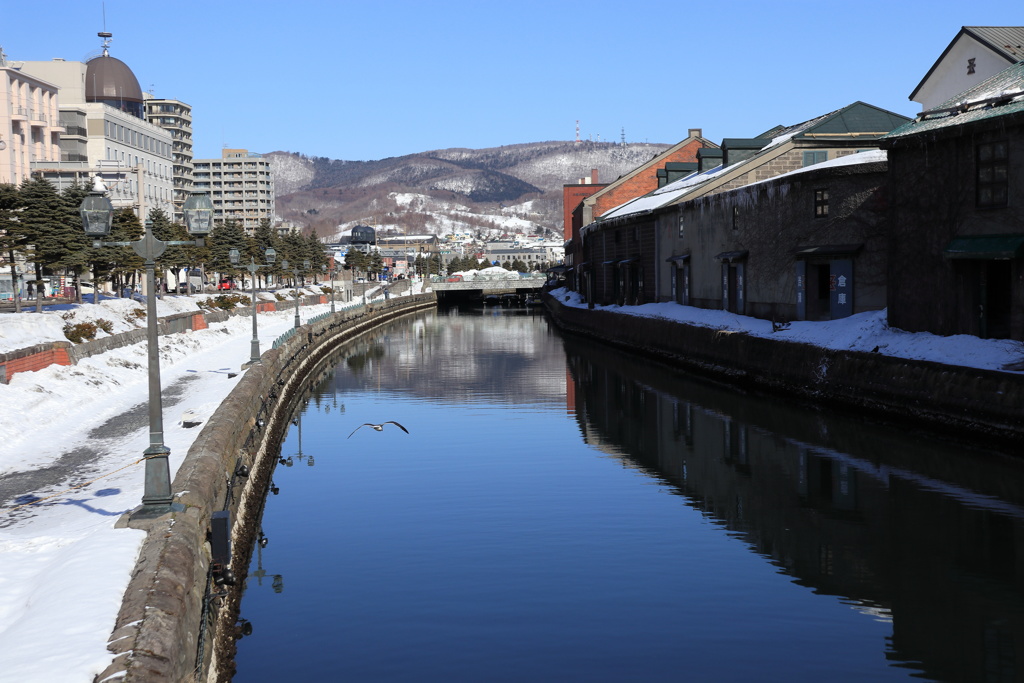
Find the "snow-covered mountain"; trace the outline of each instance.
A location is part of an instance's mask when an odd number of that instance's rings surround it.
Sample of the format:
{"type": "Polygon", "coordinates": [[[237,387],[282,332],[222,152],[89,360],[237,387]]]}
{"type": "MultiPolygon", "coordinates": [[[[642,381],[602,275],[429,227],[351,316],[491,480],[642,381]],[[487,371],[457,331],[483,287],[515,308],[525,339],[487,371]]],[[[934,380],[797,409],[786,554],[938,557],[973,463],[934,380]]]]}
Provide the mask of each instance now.
{"type": "Polygon", "coordinates": [[[560,236],[562,228],[562,186],[590,175],[597,168],[600,182],[610,182],[666,149],[670,145],[642,143],[626,144],[558,141],[512,145],[486,149],[445,149],[372,161],[346,161],[282,152],[266,154],[273,162],[278,216],[303,227],[316,228],[320,237],[329,237],[357,224],[375,225],[378,230],[412,234],[459,232],[487,234],[512,230],[543,231],[560,236]]]}

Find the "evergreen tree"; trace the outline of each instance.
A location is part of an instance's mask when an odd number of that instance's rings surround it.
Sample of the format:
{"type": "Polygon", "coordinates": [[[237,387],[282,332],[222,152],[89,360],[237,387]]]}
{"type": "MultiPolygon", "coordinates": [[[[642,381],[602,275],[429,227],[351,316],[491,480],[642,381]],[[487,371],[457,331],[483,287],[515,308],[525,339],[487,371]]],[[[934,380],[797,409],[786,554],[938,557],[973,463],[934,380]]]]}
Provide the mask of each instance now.
{"type": "Polygon", "coordinates": [[[63,268],[66,272],[71,274],[77,301],[81,304],[81,289],[79,285],[81,274],[89,265],[92,248],[92,240],[84,232],[80,211],[82,202],[91,192],[85,185],[76,184],[65,189],[61,194],[63,216],[61,233],[66,237],[59,243],[59,249],[53,252],[55,259],[53,267],[63,268]]]}
{"type": "Polygon", "coordinates": [[[280,247],[278,257],[278,265],[284,260],[288,260],[288,267],[287,271],[282,271],[285,278],[294,278],[291,271],[296,270],[303,271],[303,260],[309,258],[307,254],[307,244],[305,239],[296,232],[290,232],[280,239],[280,247]]]}
{"type": "Polygon", "coordinates": [[[145,265],[144,259],[135,252],[130,243],[139,241],[144,235],[143,225],[131,209],[124,208],[114,212],[110,237],[103,241],[129,243],[127,246],[105,246],[93,251],[99,254],[99,260],[112,279],[116,292],[123,293],[125,287],[135,283],[136,275],[145,265]]]}
{"type": "Polygon", "coordinates": [[[328,260],[321,241],[314,227],[312,231],[306,238],[306,256],[310,261],[312,271],[319,272],[322,265],[326,265],[328,260]]]}
{"type": "Polygon", "coordinates": [[[207,267],[226,276],[236,276],[241,272],[238,266],[231,264],[229,256],[229,250],[238,249],[240,256],[250,252],[250,241],[241,225],[237,221],[229,220],[214,227],[208,238],[209,248],[209,257],[207,261],[207,267]]]}
{"type": "Polygon", "coordinates": [[[25,237],[26,245],[31,252],[26,256],[34,262],[35,274],[33,280],[36,287],[41,286],[46,256],[45,250],[47,245],[52,245],[51,234],[63,218],[63,209],[59,194],[49,181],[37,177],[24,180],[19,189],[23,203],[23,207],[18,217],[25,237]]]}
{"type": "MultiPolygon", "coordinates": [[[[256,264],[266,264],[266,253],[267,249],[272,248],[277,252],[280,251],[279,239],[276,232],[272,227],[269,219],[264,218],[260,222],[254,232],[252,243],[252,251],[249,255],[256,260],[256,264]]],[[[257,277],[265,279],[267,274],[278,268],[275,264],[274,268],[264,268],[257,272],[257,277]]],[[[282,258],[279,253],[277,256],[278,261],[282,258]]]]}
{"type": "Polygon", "coordinates": [[[367,255],[354,247],[349,247],[347,254],[346,252],[344,267],[356,273],[365,273],[367,268],[368,259],[367,255]]]}
{"type": "MultiPolygon", "coordinates": [[[[176,275],[176,280],[180,278],[180,273],[187,265],[185,247],[181,245],[167,245],[162,255],[156,259],[157,269],[156,275],[166,285],[168,274],[172,273],[176,275]]],[[[155,238],[164,242],[181,241],[189,238],[180,236],[180,233],[165,212],[158,208],[149,211],[149,220],[151,224],[151,229],[155,238]]]]}
{"type": "Polygon", "coordinates": [[[20,193],[17,187],[11,184],[0,184],[0,253],[8,258],[12,289],[12,295],[15,305],[15,312],[19,312],[21,307],[18,289],[18,278],[16,270],[16,258],[26,249],[27,243],[26,236],[18,219],[18,215],[24,204],[20,193]]]}

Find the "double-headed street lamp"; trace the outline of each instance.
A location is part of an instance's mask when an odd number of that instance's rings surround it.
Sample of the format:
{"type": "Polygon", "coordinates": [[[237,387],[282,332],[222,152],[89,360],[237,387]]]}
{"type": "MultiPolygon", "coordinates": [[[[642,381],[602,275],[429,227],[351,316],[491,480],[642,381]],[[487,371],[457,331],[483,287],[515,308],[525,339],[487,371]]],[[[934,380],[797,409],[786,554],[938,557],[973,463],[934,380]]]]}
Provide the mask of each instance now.
{"type": "Polygon", "coordinates": [[[194,193],[186,200],[183,211],[188,232],[197,238],[193,241],[161,241],[153,235],[151,221],[145,220],[145,235],[137,242],[102,242],[101,238],[109,236],[112,223],[113,207],[105,195],[106,189],[98,178],[93,190],[83,201],[80,211],[86,235],[95,239],[93,246],[130,246],[145,261],[147,293],[147,338],[149,381],[149,415],[150,445],[145,451],[145,486],[141,506],[132,515],[133,520],[160,516],[170,510],[173,499],[168,459],[170,451],[163,441],[162,407],[155,286],[155,261],[165,250],[167,246],[203,246],[203,239],[212,228],[213,204],[206,194],[194,193]]]}
{"type": "MultiPolygon", "coordinates": [[[[253,337],[251,341],[251,354],[249,364],[257,364],[260,360],[259,342],[257,328],[256,276],[256,272],[261,268],[269,268],[276,262],[276,250],[268,248],[264,251],[267,265],[256,264],[253,256],[249,265],[243,267],[249,271],[252,283],[252,319],[253,337]]],[[[230,249],[229,254],[230,262],[234,265],[238,265],[240,257],[239,249],[230,249]]]]}
{"type": "MultiPolygon", "coordinates": [[[[299,309],[300,303],[299,289],[298,285],[295,285],[295,302],[296,300],[294,327],[297,328],[301,326],[299,309]]],[[[303,270],[299,271],[298,266],[290,271],[297,280],[299,274],[307,272],[310,268],[310,259],[303,259],[303,270]]],[[[281,262],[282,269],[287,272],[289,269],[289,261],[286,259],[281,262]]]]}

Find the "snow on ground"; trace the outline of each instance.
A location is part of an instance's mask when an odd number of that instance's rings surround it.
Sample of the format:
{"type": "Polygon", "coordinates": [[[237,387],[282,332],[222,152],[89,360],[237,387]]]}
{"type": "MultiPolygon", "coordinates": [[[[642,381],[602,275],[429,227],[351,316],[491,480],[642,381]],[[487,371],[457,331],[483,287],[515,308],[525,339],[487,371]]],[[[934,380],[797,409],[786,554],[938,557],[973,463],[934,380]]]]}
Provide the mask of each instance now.
{"type": "MultiPolygon", "coordinates": [[[[145,410],[148,376],[145,344],[136,344],[86,359],[74,367],[51,366],[41,371],[14,375],[9,385],[0,385],[0,492],[23,481],[26,487],[0,509],[0,681],[87,682],[112,661],[106,645],[143,537],[142,531],[112,528],[117,519],[141,501],[144,468],[138,461],[148,444],[145,410]],[[104,424],[141,410],[140,426],[123,434],[104,424]],[[32,499],[53,496],[39,503],[11,509],[32,499]],[[33,486],[34,474],[54,483],[33,486]],[[87,486],[68,492],[68,487],[88,482],[87,486]],[[78,469],[68,464],[77,460],[86,464],[78,469]]],[[[821,345],[833,349],[874,350],[895,356],[992,369],[1024,361],[1024,344],[1010,341],[906,333],[886,326],[884,312],[866,313],[827,323],[794,322],[785,330],[773,332],[770,322],[723,312],[663,303],[632,307],[597,307],[606,310],[685,321],[693,324],[821,345]]],[[[249,358],[251,318],[238,315],[204,330],[160,338],[165,438],[173,474],[202,427],[185,429],[179,417],[187,410],[207,420],[238,380],[227,376],[249,358]]],[[[131,313],[140,303],[114,299],[91,305],[55,307],[43,313],[0,314],[0,351],[63,338],[64,315],[75,321],[108,319],[117,331],[144,323],[131,313]]],[[[259,315],[259,336],[262,350],[294,324],[294,309],[285,305],[281,311],[259,315]]],[[[157,304],[161,315],[196,309],[196,297],[166,297],[157,304]]],[[[552,293],[569,306],[586,306],[575,293],[558,289],[552,293]]],[[[326,311],[330,304],[302,307],[302,320],[326,311]]]]}
{"type": "MultiPolygon", "coordinates": [[[[0,511],[0,681],[87,682],[113,661],[105,648],[144,535],[143,531],[113,528],[119,517],[142,502],[144,466],[139,460],[150,441],[147,421],[148,379],[146,343],[140,343],[90,357],[73,366],[51,366],[39,371],[15,374],[0,390],[0,492],[9,494],[0,511]],[[137,427],[119,432],[115,426],[132,414],[137,427]],[[72,492],[67,489],[88,482],[93,482],[72,492]],[[43,502],[23,505],[39,497],[43,502]]],[[[186,430],[179,419],[187,409],[206,421],[242,376],[227,377],[249,359],[252,334],[251,316],[236,316],[203,330],[160,337],[165,442],[169,449],[172,478],[202,426],[186,430]]],[[[146,324],[130,313],[146,304],[124,299],[103,299],[100,304],[50,306],[42,313],[0,314],[0,352],[63,339],[63,324],[102,318],[113,322],[115,332],[146,324]]],[[[294,308],[286,304],[277,312],[260,314],[258,331],[262,351],[294,325],[294,308]]],[[[157,304],[160,316],[198,309],[196,297],[167,296],[157,304]]],[[[330,303],[300,308],[303,320],[330,310],[330,303]]]]}
{"type": "MultiPolygon", "coordinates": [[[[1024,365],[1024,343],[1010,340],[984,340],[969,335],[939,336],[928,333],[911,333],[887,326],[885,310],[861,313],[842,319],[824,322],[794,321],[785,329],[773,331],[772,322],[718,310],[702,309],[670,303],[657,303],[638,306],[594,306],[598,310],[605,310],[632,315],[668,319],[715,329],[736,331],[783,341],[801,342],[835,350],[872,351],[896,357],[991,370],[1007,370],[1009,366],[1024,365]]],[[[563,288],[550,292],[565,305],[586,308],[586,304],[578,293],[563,288]]]]}

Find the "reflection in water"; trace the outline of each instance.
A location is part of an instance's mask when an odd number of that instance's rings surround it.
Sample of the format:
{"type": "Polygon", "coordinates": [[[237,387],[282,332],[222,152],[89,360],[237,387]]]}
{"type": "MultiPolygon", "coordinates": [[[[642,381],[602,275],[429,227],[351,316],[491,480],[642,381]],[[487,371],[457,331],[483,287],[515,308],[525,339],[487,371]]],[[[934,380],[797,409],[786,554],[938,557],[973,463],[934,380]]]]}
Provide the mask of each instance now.
{"type": "Polygon", "coordinates": [[[539,315],[490,309],[481,315],[457,311],[408,317],[337,352],[298,413],[284,445],[262,524],[269,543],[257,543],[241,611],[255,631],[239,643],[238,680],[660,681],[665,680],[1021,680],[1017,658],[1024,623],[1016,548],[1024,517],[1024,471],[1016,460],[725,389],[585,340],[559,337],[539,315]],[[410,430],[356,431],[355,425],[395,420],[410,430]],[[271,591],[264,590],[264,561],[274,571],[271,591]]]}
{"type": "Polygon", "coordinates": [[[1021,565],[1015,558],[1024,519],[1024,479],[1019,461],[841,417],[820,415],[775,399],[740,398],[731,391],[687,379],[655,365],[572,338],[565,342],[576,390],[577,415],[586,440],[673,484],[686,502],[726,528],[814,593],[839,596],[852,608],[893,625],[885,657],[942,681],[1017,681],[1024,676],[1015,654],[1024,643],[1024,608],[1021,565]]]}

